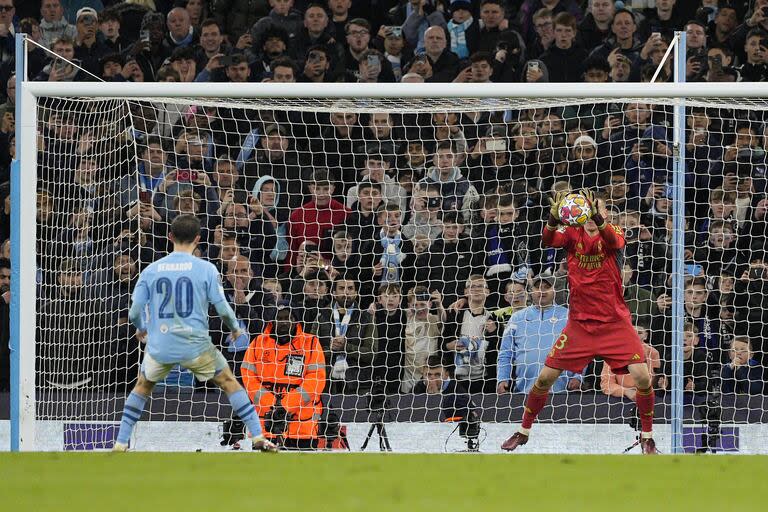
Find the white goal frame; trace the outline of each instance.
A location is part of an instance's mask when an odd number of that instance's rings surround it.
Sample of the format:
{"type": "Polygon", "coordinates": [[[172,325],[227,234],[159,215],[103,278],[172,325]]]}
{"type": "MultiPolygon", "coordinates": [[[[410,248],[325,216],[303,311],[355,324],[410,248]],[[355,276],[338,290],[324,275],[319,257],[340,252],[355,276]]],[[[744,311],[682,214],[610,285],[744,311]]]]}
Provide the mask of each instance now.
{"type": "MultiPolygon", "coordinates": [[[[43,97],[91,97],[136,100],[147,98],[276,98],[297,99],[320,98],[334,99],[349,98],[392,99],[467,98],[482,99],[505,98],[598,98],[602,99],[631,98],[672,98],[675,102],[674,133],[674,156],[677,162],[684,161],[685,98],[768,98],[768,87],[760,83],[683,83],[685,71],[684,47],[684,33],[679,33],[679,42],[675,50],[677,83],[536,84],[522,83],[487,84],[442,84],[252,83],[242,84],[220,83],[153,83],[33,82],[22,79],[26,74],[26,42],[24,34],[16,34],[17,99],[16,104],[16,158],[12,166],[12,196],[11,376],[11,451],[34,451],[36,427],[35,367],[36,349],[36,305],[34,292],[36,284],[36,227],[37,129],[38,118],[37,99],[43,97]]],[[[672,215],[676,220],[673,232],[674,259],[673,264],[673,336],[675,348],[682,357],[682,229],[683,195],[682,166],[676,166],[674,176],[676,192],[672,215]]],[[[682,395],[682,364],[673,372],[672,453],[681,453],[682,395]]]]}

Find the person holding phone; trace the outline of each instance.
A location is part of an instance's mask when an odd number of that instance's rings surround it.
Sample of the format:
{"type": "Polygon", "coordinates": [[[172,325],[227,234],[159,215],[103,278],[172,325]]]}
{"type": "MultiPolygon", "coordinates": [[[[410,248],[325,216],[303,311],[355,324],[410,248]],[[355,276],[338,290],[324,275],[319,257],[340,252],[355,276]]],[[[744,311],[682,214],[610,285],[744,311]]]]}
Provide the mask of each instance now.
{"type": "Polygon", "coordinates": [[[708,69],[703,79],[708,82],[731,82],[740,81],[741,77],[739,71],[732,67],[734,57],[733,50],[726,46],[712,46],[707,52],[708,69]]]}
{"type": "Polygon", "coordinates": [[[768,37],[764,31],[760,29],[752,29],[747,35],[746,42],[744,48],[746,55],[746,61],[738,68],[742,81],[755,82],[764,81],[768,79],[768,65],[765,64],[768,59],[768,37]]]}
{"type": "Polygon", "coordinates": [[[363,83],[377,83],[381,81],[382,66],[385,61],[384,57],[379,51],[372,49],[368,49],[362,53],[358,62],[358,82],[363,83]]]}

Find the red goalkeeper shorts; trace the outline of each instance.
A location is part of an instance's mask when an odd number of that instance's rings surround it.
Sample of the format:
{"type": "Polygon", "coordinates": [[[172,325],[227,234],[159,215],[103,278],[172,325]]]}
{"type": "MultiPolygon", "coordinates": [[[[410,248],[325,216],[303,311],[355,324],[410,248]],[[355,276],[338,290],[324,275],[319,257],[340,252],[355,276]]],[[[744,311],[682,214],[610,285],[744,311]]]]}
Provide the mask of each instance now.
{"type": "Polygon", "coordinates": [[[556,369],[571,371],[577,373],[583,372],[585,366],[598,356],[604,360],[615,374],[628,374],[627,366],[632,364],[645,362],[645,356],[642,344],[631,322],[627,319],[608,323],[598,322],[585,322],[569,320],[562,332],[553,345],[545,362],[546,366],[556,369]]]}

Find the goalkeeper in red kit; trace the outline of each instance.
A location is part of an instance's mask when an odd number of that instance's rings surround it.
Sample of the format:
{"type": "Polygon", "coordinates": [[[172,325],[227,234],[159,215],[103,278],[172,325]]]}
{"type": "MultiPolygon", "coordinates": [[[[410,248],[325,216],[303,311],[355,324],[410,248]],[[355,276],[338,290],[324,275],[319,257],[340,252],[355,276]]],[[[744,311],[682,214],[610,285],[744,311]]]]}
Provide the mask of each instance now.
{"type": "Polygon", "coordinates": [[[640,444],[644,454],[657,454],[652,434],[654,395],[642,344],[632,324],[630,314],[623,297],[621,272],[625,241],[621,228],[607,223],[605,206],[595,199],[592,191],[580,191],[589,201],[592,217],[582,226],[563,226],[560,221],[558,206],[564,194],[560,194],[553,200],[548,221],[543,231],[542,242],[549,247],[566,249],[570,295],[568,320],[564,329],[553,345],[543,367],[526,400],[521,428],[501,445],[502,450],[512,451],[527,443],[533,422],[546,403],[550,388],[564,370],[578,373],[597,356],[601,356],[615,374],[631,374],[637,386],[636,402],[641,424],[640,444]]]}

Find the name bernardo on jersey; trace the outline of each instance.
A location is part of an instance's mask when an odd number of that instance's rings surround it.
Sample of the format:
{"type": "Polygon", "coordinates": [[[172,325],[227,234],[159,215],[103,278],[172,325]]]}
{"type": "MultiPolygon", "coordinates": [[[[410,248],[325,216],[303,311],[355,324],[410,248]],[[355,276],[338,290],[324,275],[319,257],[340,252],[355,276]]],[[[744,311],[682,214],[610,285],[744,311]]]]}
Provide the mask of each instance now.
{"type": "Polygon", "coordinates": [[[161,263],[157,265],[157,272],[168,272],[175,271],[173,272],[186,271],[191,271],[193,267],[191,262],[185,263],[161,263]]]}

